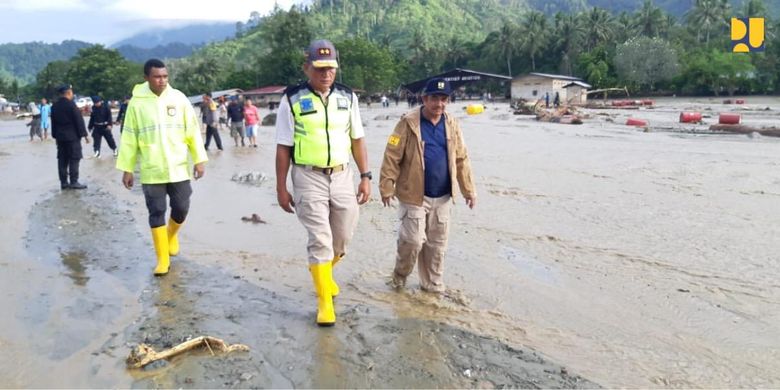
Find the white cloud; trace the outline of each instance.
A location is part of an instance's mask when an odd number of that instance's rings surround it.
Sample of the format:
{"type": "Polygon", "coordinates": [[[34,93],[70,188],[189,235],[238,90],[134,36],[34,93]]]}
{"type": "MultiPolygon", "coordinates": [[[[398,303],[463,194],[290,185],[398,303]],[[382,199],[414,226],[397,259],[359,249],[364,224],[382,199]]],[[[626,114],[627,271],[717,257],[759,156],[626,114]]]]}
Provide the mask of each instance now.
{"type": "Polygon", "coordinates": [[[68,10],[83,9],[87,8],[87,2],[84,0],[21,0],[0,0],[0,9],[10,9],[18,11],[37,11],[60,10],[68,10]]]}
{"type": "MultiPolygon", "coordinates": [[[[154,19],[175,20],[222,21],[236,22],[248,20],[252,11],[257,11],[262,15],[267,13],[273,9],[275,1],[269,0],[252,1],[248,0],[159,0],[116,0],[108,5],[106,11],[117,15],[121,14],[131,17],[154,19]]],[[[278,0],[279,7],[287,9],[293,4],[294,0],[278,0]]]]}

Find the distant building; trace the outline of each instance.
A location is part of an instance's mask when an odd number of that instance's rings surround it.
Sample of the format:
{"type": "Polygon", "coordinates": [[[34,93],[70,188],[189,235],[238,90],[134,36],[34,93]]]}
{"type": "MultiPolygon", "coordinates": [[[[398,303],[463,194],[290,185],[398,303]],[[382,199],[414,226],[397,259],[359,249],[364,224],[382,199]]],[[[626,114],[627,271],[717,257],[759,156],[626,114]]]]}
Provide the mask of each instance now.
{"type": "Polygon", "coordinates": [[[552,105],[556,92],[559,94],[561,104],[578,105],[583,105],[587,103],[587,98],[586,91],[592,87],[579,78],[569,76],[539,73],[531,73],[515,77],[512,81],[511,90],[512,100],[516,100],[523,99],[528,101],[545,100],[545,94],[549,92],[549,97],[550,105],[552,105]]]}
{"type": "Polygon", "coordinates": [[[271,109],[275,109],[279,104],[284,94],[286,87],[284,86],[268,86],[246,91],[242,94],[247,98],[251,98],[256,105],[262,107],[268,107],[271,109]]]}

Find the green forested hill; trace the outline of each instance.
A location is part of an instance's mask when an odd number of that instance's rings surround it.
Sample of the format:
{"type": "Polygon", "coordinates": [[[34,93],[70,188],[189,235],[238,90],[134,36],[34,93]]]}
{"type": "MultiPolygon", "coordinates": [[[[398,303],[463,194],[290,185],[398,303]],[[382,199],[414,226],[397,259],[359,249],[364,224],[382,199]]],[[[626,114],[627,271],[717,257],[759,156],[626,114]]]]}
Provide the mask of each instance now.
{"type": "Polygon", "coordinates": [[[172,79],[177,86],[189,92],[296,82],[301,76],[302,48],[313,38],[326,38],[335,42],[342,53],[344,82],[367,91],[389,90],[393,86],[457,67],[464,67],[494,73],[514,75],[535,71],[579,76],[597,87],[620,85],[646,90],[666,89],[684,93],[725,93],[780,90],[780,26],[774,18],[767,19],[766,54],[736,55],[730,53],[729,18],[748,14],[755,16],[775,14],[780,6],[779,0],[553,0],[311,0],[289,10],[277,9],[240,33],[236,39],[209,45],[191,56],[171,63],[172,79]],[[634,71],[637,65],[656,61],[671,65],[662,72],[648,67],[644,75],[634,71]],[[663,55],[663,58],[644,58],[649,55],[663,55]]]}
{"type": "Polygon", "coordinates": [[[17,43],[0,44],[0,78],[16,78],[23,84],[31,82],[35,79],[35,75],[50,62],[60,60],[67,60],[76,54],[78,50],[93,45],[85,42],[73,40],[66,40],[59,44],[48,44],[41,42],[35,42],[16,44],[17,43]]]}
{"type": "MultiPolygon", "coordinates": [[[[671,0],[303,0],[290,10],[277,8],[264,17],[254,12],[246,23],[237,23],[237,38],[207,45],[186,58],[168,61],[172,84],[190,94],[229,88],[247,88],[294,83],[301,79],[302,50],[312,38],[327,38],[335,42],[341,54],[340,81],[371,93],[392,91],[401,84],[457,67],[514,76],[529,72],[557,73],[581,77],[595,87],[626,86],[632,90],[651,93],[703,94],[780,92],[780,26],[777,19],[767,19],[764,53],[731,53],[729,18],[748,14],[752,16],[769,15],[780,9],[780,0],[683,0],[678,3],[671,0]]],[[[55,71],[70,69],[66,62],[40,77],[35,88],[42,90],[55,71]]],[[[110,90],[109,86],[95,85],[95,91],[110,90]]]]}

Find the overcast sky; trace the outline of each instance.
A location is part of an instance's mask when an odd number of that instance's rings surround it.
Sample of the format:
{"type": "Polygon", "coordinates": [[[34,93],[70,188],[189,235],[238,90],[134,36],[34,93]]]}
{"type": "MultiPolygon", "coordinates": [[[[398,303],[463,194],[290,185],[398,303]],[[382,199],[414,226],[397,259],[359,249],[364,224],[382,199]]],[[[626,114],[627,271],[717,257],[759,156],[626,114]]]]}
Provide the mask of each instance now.
{"type": "Polygon", "coordinates": [[[120,40],[157,26],[173,27],[194,22],[231,22],[246,21],[252,11],[257,11],[264,15],[271,11],[277,2],[281,8],[287,9],[294,3],[301,2],[292,0],[97,0],[0,0],[0,43],[42,41],[48,43],[58,43],[67,39],[72,39],[109,45],[120,40]]]}

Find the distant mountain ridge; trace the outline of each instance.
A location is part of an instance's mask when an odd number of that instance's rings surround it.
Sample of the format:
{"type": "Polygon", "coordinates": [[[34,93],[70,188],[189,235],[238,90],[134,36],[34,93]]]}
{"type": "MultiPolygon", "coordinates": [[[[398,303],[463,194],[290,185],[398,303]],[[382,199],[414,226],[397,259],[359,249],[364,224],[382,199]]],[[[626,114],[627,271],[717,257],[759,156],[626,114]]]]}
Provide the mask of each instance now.
{"type": "Polygon", "coordinates": [[[123,45],[115,48],[127,59],[134,62],[142,63],[151,58],[165,59],[180,58],[189,56],[197,49],[203,46],[203,44],[186,44],[177,42],[164,45],[160,45],[150,48],[143,48],[130,45],[123,45]]]}
{"type": "MultiPolygon", "coordinates": [[[[227,23],[199,24],[176,28],[166,29],[159,29],[142,33],[120,41],[109,47],[117,49],[128,60],[136,62],[143,62],[150,58],[171,59],[189,56],[197,49],[208,43],[234,37],[236,29],[235,24],[227,23]]],[[[71,59],[80,49],[94,45],[91,43],[73,40],[66,40],[61,43],[51,44],[40,42],[16,43],[0,44],[0,78],[7,79],[16,78],[23,84],[34,81],[36,74],[50,62],[71,59]]]]}
{"type": "Polygon", "coordinates": [[[234,37],[236,32],[236,23],[216,23],[214,24],[195,24],[174,28],[156,29],[151,31],[143,32],[122,40],[110,45],[111,48],[118,48],[124,46],[133,46],[138,48],[147,49],[174,44],[180,44],[192,46],[195,45],[199,46],[208,43],[234,37]]]}

